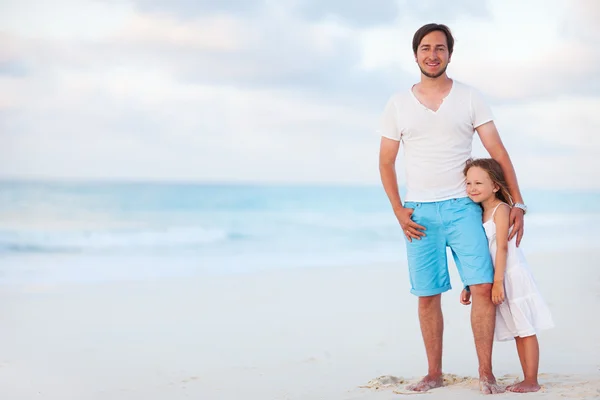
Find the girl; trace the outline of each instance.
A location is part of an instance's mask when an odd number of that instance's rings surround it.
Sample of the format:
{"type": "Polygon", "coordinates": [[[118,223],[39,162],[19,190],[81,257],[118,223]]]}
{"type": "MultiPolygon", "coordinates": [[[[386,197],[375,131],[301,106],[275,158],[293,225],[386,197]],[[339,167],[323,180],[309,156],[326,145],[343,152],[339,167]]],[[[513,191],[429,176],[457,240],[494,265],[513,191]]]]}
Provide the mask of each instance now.
{"type": "MultiPolygon", "coordinates": [[[[517,350],[525,380],[509,386],[507,390],[515,392],[534,392],[540,389],[537,378],[539,361],[539,349],[536,332],[553,327],[553,320],[546,304],[538,291],[536,284],[521,249],[516,246],[516,237],[509,241],[509,216],[512,202],[502,170],[499,164],[494,159],[476,159],[468,162],[464,170],[466,180],[468,196],[483,207],[483,224],[488,240],[495,271],[492,289],[492,300],[497,306],[495,336],[495,341],[505,341],[515,339],[517,350]]],[[[470,304],[470,293],[466,287],[461,294],[461,304],[470,304]]]]}

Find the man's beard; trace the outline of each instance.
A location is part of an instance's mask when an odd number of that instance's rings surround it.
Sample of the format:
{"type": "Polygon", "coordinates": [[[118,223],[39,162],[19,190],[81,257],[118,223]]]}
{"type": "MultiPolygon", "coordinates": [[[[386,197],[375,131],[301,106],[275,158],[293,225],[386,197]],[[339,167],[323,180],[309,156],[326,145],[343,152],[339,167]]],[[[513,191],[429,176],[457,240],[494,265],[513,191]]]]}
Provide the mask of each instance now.
{"type": "Polygon", "coordinates": [[[438,72],[434,74],[426,72],[421,66],[422,65],[418,64],[420,69],[421,73],[429,78],[437,78],[444,74],[446,71],[447,65],[441,70],[438,72]]]}

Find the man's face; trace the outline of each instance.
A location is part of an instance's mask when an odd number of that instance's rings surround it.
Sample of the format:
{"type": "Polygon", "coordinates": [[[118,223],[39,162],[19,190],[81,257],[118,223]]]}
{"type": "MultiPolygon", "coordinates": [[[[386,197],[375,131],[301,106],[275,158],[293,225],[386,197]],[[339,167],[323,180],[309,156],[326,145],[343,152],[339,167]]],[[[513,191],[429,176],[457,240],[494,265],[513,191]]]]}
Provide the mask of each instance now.
{"type": "Polygon", "coordinates": [[[416,56],[416,60],[423,75],[432,78],[436,78],[444,74],[450,60],[450,56],[447,45],[447,39],[444,33],[440,31],[434,31],[424,36],[417,49],[416,56]]]}

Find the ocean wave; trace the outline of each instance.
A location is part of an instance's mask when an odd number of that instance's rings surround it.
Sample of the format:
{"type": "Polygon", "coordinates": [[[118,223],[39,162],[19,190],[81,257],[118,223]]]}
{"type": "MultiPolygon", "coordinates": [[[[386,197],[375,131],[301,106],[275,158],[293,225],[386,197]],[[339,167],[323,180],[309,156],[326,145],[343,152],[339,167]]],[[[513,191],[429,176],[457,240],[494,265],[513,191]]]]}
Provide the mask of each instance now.
{"type": "Polygon", "coordinates": [[[594,224],[596,225],[600,223],[600,213],[573,213],[575,212],[567,213],[542,213],[536,214],[534,211],[531,215],[527,213],[526,222],[529,222],[534,225],[541,227],[554,226],[566,226],[575,224],[579,225],[590,224],[594,224]]]}
{"type": "Polygon", "coordinates": [[[0,252],[36,253],[41,252],[71,252],[121,250],[135,250],[175,248],[194,248],[242,238],[239,233],[229,232],[222,230],[195,227],[183,228],[179,227],[150,230],[73,231],[11,230],[0,230],[0,252]]]}

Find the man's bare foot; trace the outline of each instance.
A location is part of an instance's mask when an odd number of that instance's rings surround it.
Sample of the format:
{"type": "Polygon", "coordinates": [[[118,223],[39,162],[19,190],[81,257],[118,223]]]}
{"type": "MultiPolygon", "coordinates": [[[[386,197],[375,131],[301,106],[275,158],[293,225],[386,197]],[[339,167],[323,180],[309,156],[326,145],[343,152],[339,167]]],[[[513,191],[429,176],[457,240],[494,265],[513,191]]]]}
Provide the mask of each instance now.
{"type": "Polygon", "coordinates": [[[497,394],[505,392],[505,388],[499,385],[496,381],[495,377],[491,374],[487,375],[481,375],[479,381],[480,392],[483,394],[497,394]]]}
{"type": "Polygon", "coordinates": [[[411,391],[424,392],[436,388],[443,386],[443,379],[442,375],[426,375],[422,380],[417,383],[406,386],[406,389],[411,391]]]}
{"type": "Polygon", "coordinates": [[[540,390],[540,388],[539,384],[535,381],[531,382],[527,381],[522,381],[515,384],[510,385],[505,389],[512,392],[522,393],[535,392],[539,390],[540,390]]]}

